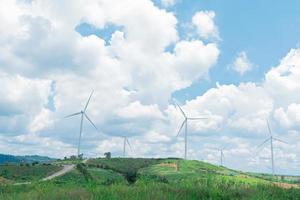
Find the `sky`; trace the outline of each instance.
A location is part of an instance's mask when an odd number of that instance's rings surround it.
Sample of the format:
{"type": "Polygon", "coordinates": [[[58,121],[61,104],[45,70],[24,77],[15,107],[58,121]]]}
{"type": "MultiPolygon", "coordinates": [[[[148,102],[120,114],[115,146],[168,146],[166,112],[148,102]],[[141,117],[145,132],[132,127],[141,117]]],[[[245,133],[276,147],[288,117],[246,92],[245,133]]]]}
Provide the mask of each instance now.
{"type": "Polygon", "coordinates": [[[81,111],[84,107],[92,90],[94,92],[86,112],[98,129],[97,131],[88,121],[84,119],[81,146],[81,152],[86,156],[102,155],[109,151],[115,156],[123,156],[123,136],[127,137],[133,149],[128,149],[127,156],[136,157],[184,157],[184,131],[176,136],[184,118],[175,103],[176,101],[189,117],[206,117],[208,119],[188,122],[188,159],[200,160],[218,164],[220,160],[219,153],[215,148],[224,148],[224,166],[235,169],[258,172],[271,172],[270,153],[270,142],[259,147],[269,136],[267,125],[268,118],[273,136],[285,142],[274,141],[275,173],[300,175],[300,94],[300,14],[298,10],[300,2],[295,0],[289,1],[254,0],[250,1],[224,0],[118,0],[75,0],[71,2],[66,0],[0,0],[0,153],[19,155],[35,154],[59,158],[76,154],[79,134],[80,117],[63,118],[67,115],[81,111]]]}

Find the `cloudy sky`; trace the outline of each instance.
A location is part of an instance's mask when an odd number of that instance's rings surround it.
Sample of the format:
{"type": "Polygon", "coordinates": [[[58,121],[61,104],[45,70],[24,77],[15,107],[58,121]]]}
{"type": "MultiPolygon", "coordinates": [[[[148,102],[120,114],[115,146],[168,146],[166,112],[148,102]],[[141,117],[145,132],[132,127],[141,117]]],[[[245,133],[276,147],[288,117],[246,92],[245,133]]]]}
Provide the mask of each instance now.
{"type": "Polygon", "coordinates": [[[257,148],[269,135],[266,120],[268,118],[274,136],[289,143],[274,142],[275,162],[276,172],[287,174],[300,174],[300,30],[299,1],[293,0],[288,2],[267,0],[238,1],[230,0],[77,0],[0,0],[0,152],[19,155],[36,154],[54,157],[62,157],[76,154],[78,140],[80,116],[64,119],[66,115],[82,110],[92,90],[95,92],[86,112],[100,130],[96,131],[88,121],[84,121],[82,141],[82,151],[86,156],[101,155],[108,150],[115,156],[122,156],[123,142],[122,136],[127,136],[132,146],[132,150],[127,152],[129,156],[140,157],[184,157],[184,139],[182,133],[175,137],[183,119],[181,113],[174,105],[175,98],[189,117],[208,116],[207,120],[188,122],[188,158],[207,161],[213,163],[219,163],[219,153],[212,148],[224,148],[225,159],[224,163],[227,167],[249,171],[270,172],[270,144],[257,148]]]}

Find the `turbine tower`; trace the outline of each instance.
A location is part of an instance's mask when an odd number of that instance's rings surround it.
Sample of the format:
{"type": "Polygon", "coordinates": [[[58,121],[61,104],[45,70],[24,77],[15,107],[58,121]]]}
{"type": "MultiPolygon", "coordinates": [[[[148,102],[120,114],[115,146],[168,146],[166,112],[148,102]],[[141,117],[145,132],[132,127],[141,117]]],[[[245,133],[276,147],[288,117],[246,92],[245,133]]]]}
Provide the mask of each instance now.
{"type": "Polygon", "coordinates": [[[185,127],[185,136],[184,134],[185,142],[185,147],[184,158],[186,161],[187,157],[187,126],[188,120],[197,120],[206,119],[208,118],[200,117],[202,118],[198,117],[197,118],[193,117],[187,117],[187,116],[180,106],[175,102],[175,103],[180,110],[184,118],[184,119],[180,128],[177,134],[177,138],[179,136],[181,131],[184,125],[185,127]]]}
{"type": "Polygon", "coordinates": [[[74,113],[70,115],[65,116],[65,118],[67,118],[79,115],[81,116],[80,125],[79,136],[78,145],[77,154],[78,152],[78,157],[80,156],[80,152],[81,138],[83,126],[83,121],[85,117],[93,126],[96,130],[98,130],[94,123],[91,120],[86,113],[86,111],[88,107],[90,100],[94,92],[95,91],[92,91],[84,108],[84,109],[79,112],[74,113]]]}
{"type": "Polygon", "coordinates": [[[267,121],[266,119],[268,131],[270,136],[262,143],[256,148],[258,148],[262,146],[269,141],[270,141],[271,158],[271,164],[272,174],[274,177],[275,171],[274,158],[273,143],[274,140],[279,142],[287,144],[287,143],[277,138],[273,137],[272,133],[269,123],[268,119],[267,121]]]}
{"type": "Polygon", "coordinates": [[[126,144],[128,144],[130,148],[131,149],[132,149],[130,144],[129,141],[125,135],[124,137],[124,142],[123,146],[124,144],[123,149],[123,157],[127,156],[126,155],[126,144]]]}
{"type": "Polygon", "coordinates": [[[222,147],[224,148],[210,148],[212,149],[220,152],[220,166],[223,166],[224,156],[225,158],[223,151],[224,153],[224,149],[226,148],[222,147]]]}

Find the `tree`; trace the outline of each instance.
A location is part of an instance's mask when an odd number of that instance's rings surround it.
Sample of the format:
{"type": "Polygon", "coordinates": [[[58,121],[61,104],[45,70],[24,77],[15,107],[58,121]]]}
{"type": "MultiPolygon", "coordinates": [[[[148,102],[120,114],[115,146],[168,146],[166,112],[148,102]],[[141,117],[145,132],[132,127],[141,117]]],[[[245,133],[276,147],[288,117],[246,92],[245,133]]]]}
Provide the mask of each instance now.
{"type": "Polygon", "coordinates": [[[79,154],[78,157],[78,159],[81,159],[79,160],[83,159],[83,154],[79,154]]]}
{"type": "Polygon", "coordinates": [[[71,156],[70,157],[71,160],[76,160],[77,156],[73,155],[71,156]]]}
{"type": "Polygon", "coordinates": [[[110,159],[111,157],[111,152],[105,152],[104,154],[107,159],[110,159]]]}

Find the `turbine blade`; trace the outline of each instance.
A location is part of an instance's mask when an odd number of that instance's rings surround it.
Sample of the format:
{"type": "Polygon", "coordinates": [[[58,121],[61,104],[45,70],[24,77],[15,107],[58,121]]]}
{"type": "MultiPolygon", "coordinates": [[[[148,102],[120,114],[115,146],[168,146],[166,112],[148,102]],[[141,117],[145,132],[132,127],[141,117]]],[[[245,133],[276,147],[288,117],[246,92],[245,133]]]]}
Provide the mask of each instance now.
{"type": "Polygon", "coordinates": [[[175,102],[175,103],[180,110],[183,116],[186,118],[186,116],[184,112],[177,102],[175,102]]]}
{"type": "Polygon", "coordinates": [[[89,122],[93,125],[96,130],[98,130],[98,129],[88,116],[84,113],[84,114],[86,118],[86,120],[87,118],[89,122]]]}
{"type": "Polygon", "coordinates": [[[276,138],[273,137],[273,139],[279,142],[283,143],[288,144],[288,143],[280,139],[276,138]]]}
{"type": "Polygon", "coordinates": [[[270,135],[272,136],[272,134],[269,123],[268,119],[265,121],[267,121],[267,125],[268,129],[270,135]]]}
{"type": "Polygon", "coordinates": [[[186,120],[184,120],[178,132],[176,137],[178,137],[183,127],[186,122],[186,120]]]}
{"type": "Polygon", "coordinates": [[[94,90],[93,90],[90,95],[88,100],[85,106],[84,111],[85,112],[89,104],[91,98],[94,92],[94,90]]]}
{"type": "Polygon", "coordinates": [[[191,118],[186,118],[189,120],[195,120],[208,119],[207,117],[200,117],[194,118],[195,117],[191,118]]]}
{"type": "Polygon", "coordinates": [[[269,138],[264,141],[264,142],[257,146],[257,148],[261,147],[263,145],[271,139],[272,138],[269,138]]]}
{"type": "Polygon", "coordinates": [[[130,144],[128,139],[126,137],[126,141],[129,146],[131,151],[132,151],[132,148],[130,144]]]}
{"type": "Polygon", "coordinates": [[[81,114],[81,112],[76,112],[78,113],[74,113],[66,116],[63,118],[67,118],[81,114]]]}

